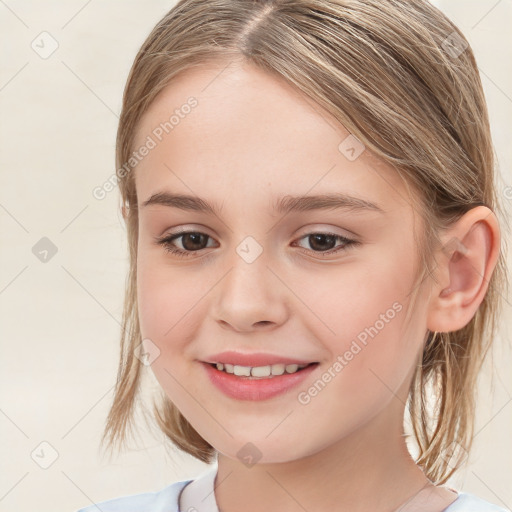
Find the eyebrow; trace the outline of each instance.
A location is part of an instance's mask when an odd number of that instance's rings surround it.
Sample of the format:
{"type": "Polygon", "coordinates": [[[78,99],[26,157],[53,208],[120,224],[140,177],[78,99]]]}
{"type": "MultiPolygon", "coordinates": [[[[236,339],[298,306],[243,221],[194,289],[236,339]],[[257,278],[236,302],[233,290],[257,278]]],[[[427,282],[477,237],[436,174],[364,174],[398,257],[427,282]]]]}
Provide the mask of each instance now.
{"type": "MultiPolygon", "coordinates": [[[[342,209],[360,211],[373,211],[385,213],[379,205],[364,199],[340,193],[325,194],[306,196],[295,196],[287,195],[277,199],[273,205],[273,210],[280,214],[287,214],[293,212],[300,212],[316,210],[333,210],[342,209]]],[[[197,211],[216,215],[220,212],[220,208],[215,203],[211,204],[205,200],[197,197],[181,194],[175,194],[163,191],[155,193],[142,203],[142,207],[153,205],[161,205],[188,211],[197,211]]]]}

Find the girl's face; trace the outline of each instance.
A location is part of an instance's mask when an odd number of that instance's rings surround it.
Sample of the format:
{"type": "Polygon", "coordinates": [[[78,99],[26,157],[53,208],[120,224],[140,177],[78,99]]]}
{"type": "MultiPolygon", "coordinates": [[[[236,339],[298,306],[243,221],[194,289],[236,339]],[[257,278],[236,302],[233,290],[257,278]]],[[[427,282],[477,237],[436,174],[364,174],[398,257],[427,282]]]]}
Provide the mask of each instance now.
{"type": "Polygon", "coordinates": [[[412,231],[421,229],[420,218],[412,207],[407,190],[393,169],[379,161],[329,115],[283,82],[248,64],[232,64],[210,64],[185,72],[158,96],[139,124],[135,146],[141,160],[135,169],[139,212],[139,232],[137,270],[138,303],[142,336],[153,371],[166,393],[200,435],[224,455],[241,458],[248,454],[261,462],[286,462],[319,452],[353,434],[399,428],[410,377],[423,347],[427,324],[428,290],[421,289],[410,319],[406,319],[418,257],[412,231]],[[290,377],[285,375],[256,380],[221,373],[206,363],[226,360],[215,355],[229,350],[242,355],[267,354],[253,364],[234,354],[239,366],[267,366],[280,358],[284,362],[318,363],[290,377]],[[157,241],[177,235],[166,247],[157,241]],[[170,195],[191,196],[177,202],[170,195]],[[339,203],[314,198],[327,195],[339,203]],[[166,249],[187,252],[183,257],[166,249]]]}

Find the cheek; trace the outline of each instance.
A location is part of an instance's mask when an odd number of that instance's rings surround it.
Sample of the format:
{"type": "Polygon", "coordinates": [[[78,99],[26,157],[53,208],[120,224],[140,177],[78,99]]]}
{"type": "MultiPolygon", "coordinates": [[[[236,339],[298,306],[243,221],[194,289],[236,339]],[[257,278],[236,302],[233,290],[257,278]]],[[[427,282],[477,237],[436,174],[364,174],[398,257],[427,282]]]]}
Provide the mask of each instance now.
{"type": "Polygon", "coordinates": [[[406,291],[397,286],[384,292],[382,286],[387,280],[383,278],[382,282],[374,281],[375,288],[369,288],[364,293],[343,294],[343,299],[335,305],[329,315],[326,309],[321,309],[336,334],[332,336],[323,329],[322,341],[331,354],[331,361],[324,365],[323,371],[299,388],[297,395],[299,411],[304,415],[303,428],[308,428],[307,418],[315,418],[315,428],[322,432],[327,443],[360,428],[392,402],[398,395],[401,403],[395,402],[394,407],[406,402],[406,396],[401,395],[401,390],[415,363],[419,345],[414,339],[415,334],[407,328],[405,322],[407,305],[404,299],[406,291]]]}
{"type": "Polygon", "coordinates": [[[359,336],[364,340],[365,332],[378,330],[381,337],[385,337],[385,330],[390,333],[403,323],[414,276],[413,260],[403,251],[399,252],[391,247],[381,247],[377,254],[367,254],[364,262],[356,259],[323,272],[304,272],[299,279],[293,279],[294,290],[299,297],[305,298],[304,303],[308,308],[303,310],[307,316],[319,326],[314,329],[319,338],[326,341],[330,347],[342,349],[345,342],[359,336]],[[335,339],[341,340],[338,348],[335,339]]]}
{"type": "Polygon", "coordinates": [[[148,259],[140,261],[137,270],[137,294],[139,317],[142,338],[149,338],[158,346],[161,351],[178,350],[188,337],[192,319],[201,305],[198,299],[201,295],[198,290],[196,280],[192,274],[183,271],[178,272],[148,259]]]}
{"type": "Polygon", "coordinates": [[[139,262],[137,273],[137,296],[140,327],[142,339],[149,339],[158,349],[160,355],[151,363],[151,370],[165,392],[183,413],[190,415],[197,414],[194,408],[194,402],[190,402],[190,395],[199,397],[199,389],[195,389],[195,381],[190,374],[192,364],[187,357],[187,350],[190,343],[197,335],[196,331],[199,326],[196,315],[201,314],[199,298],[204,295],[194,283],[197,279],[193,275],[167,268],[160,263],[146,259],[139,262]],[[187,392],[183,387],[183,382],[187,382],[187,392]]]}
{"type": "Polygon", "coordinates": [[[406,377],[414,364],[422,340],[421,311],[415,309],[412,317],[405,321],[414,277],[414,267],[412,258],[405,250],[399,251],[391,246],[386,250],[379,247],[379,254],[362,265],[342,265],[329,275],[303,278],[298,295],[307,297],[313,314],[307,315],[311,320],[309,327],[328,349],[332,362],[338,361],[338,366],[332,370],[336,377],[334,387],[339,387],[341,395],[355,406],[383,393],[389,395],[388,387],[396,390],[406,377]]]}

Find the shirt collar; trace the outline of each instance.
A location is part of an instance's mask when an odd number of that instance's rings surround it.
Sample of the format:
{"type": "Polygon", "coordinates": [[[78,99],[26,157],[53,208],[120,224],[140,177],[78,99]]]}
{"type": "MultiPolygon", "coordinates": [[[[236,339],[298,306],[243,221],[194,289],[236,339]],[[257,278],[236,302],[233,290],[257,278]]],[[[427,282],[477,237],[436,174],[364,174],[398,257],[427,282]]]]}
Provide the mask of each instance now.
{"type": "Polygon", "coordinates": [[[186,485],[181,492],[179,498],[179,510],[185,512],[189,510],[194,510],[198,512],[219,512],[214,493],[215,478],[217,474],[218,467],[217,460],[212,466],[200,474],[193,480],[186,485]]]}

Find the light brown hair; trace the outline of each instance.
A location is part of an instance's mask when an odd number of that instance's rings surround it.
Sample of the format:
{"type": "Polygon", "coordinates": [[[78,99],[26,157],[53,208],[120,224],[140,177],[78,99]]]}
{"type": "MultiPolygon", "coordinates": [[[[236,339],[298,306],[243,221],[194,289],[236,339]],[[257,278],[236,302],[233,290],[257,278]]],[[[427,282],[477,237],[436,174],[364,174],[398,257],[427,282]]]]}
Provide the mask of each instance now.
{"type": "MultiPolygon", "coordinates": [[[[160,20],[141,47],[132,66],[125,88],[117,138],[116,169],[120,170],[129,161],[134,149],[134,137],[139,121],[159,92],[181,72],[209,61],[245,60],[290,83],[339,121],[371,151],[394,168],[417,195],[415,207],[424,220],[424,230],[418,241],[418,283],[435,276],[435,253],[441,247],[439,234],[474,206],[485,205],[503,218],[494,185],[495,161],[485,100],[474,55],[462,33],[444,14],[425,0],[181,0],[160,20]]],[[[503,251],[489,282],[488,291],[471,322],[456,332],[428,334],[421,364],[416,369],[410,391],[408,408],[418,451],[417,463],[434,483],[444,483],[462,462],[464,450],[469,451],[472,443],[477,375],[497,330],[501,296],[507,283],[503,251]],[[428,389],[435,391],[436,407],[428,406],[428,389]],[[453,445],[463,448],[448,462],[453,445]]],[[[102,438],[111,447],[126,440],[140,388],[141,364],[133,352],[141,342],[136,295],[138,216],[134,172],[122,172],[119,177],[121,203],[126,222],[130,262],[122,323],[121,352],[115,395],[102,438]]],[[[216,450],[200,436],[163,393],[153,412],[160,428],[178,447],[205,462],[210,462],[216,450]]]]}

